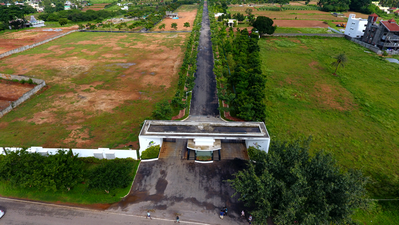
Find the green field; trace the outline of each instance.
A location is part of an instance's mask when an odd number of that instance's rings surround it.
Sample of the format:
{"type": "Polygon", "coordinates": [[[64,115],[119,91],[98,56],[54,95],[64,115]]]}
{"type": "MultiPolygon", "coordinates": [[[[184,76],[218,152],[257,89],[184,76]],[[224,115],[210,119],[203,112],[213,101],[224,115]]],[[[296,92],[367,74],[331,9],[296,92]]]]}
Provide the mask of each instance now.
{"type": "Polygon", "coordinates": [[[182,47],[188,34],[123,34],[101,33],[86,33],[76,32],[30,50],[12,56],[0,61],[0,72],[6,72],[31,76],[45,80],[48,86],[47,90],[42,91],[0,119],[0,126],[1,130],[0,141],[1,146],[9,146],[28,147],[32,146],[96,148],[100,147],[119,148],[129,148],[129,144],[136,148],[140,125],[144,119],[151,116],[155,103],[165,99],[170,99],[175,93],[178,77],[177,73],[182,61],[182,47]]]}
{"type": "Polygon", "coordinates": [[[275,33],[331,33],[333,32],[328,32],[328,29],[326,28],[299,28],[281,27],[277,27],[275,33]]]}
{"type": "Polygon", "coordinates": [[[342,38],[266,38],[259,41],[263,63],[262,69],[268,78],[266,86],[267,117],[265,121],[271,136],[272,140],[291,140],[299,138],[313,137],[312,150],[323,149],[334,154],[339,163],[346,168],[360,169],[373,180],[368,187],[370,198],[397,198],[399,183],[399,126],[398,122],[399,114],[399,91],[397,87],[399,83],[399,65],[388,62],[378,55],[364,52],[368,50],[342,38]],[[333,57],[343,52],[349,57],[345,68],[339,68],[336,76],[332,75],[336,69],[330,65],[334,61],[333,57]]]}

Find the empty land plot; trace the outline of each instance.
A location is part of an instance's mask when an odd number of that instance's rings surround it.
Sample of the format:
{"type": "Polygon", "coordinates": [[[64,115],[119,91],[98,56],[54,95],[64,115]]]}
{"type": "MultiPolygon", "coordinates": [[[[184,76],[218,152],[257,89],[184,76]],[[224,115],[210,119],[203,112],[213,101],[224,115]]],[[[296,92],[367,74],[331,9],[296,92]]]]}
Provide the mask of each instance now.
{"type": "Polygon", "coordinates": [[[44,31],[51,29],[49,28],[38,28],[26,30],[15,32],[8,32],[0,35],[0,54],[20,47],[33,44],[39,42],[43,41],[56,36],[70,31],[76,29],[75,27],[63,27],[61,28],[51,28],[52,30],[58,29],[62,29],[62,31],[44,31]]]}
{"type": "Polygon", "coordinates": [[[175,30],[181,30],[179,31],[186,30],[192,30],[193,24],[194,21],[197,13],[197,7],[199,6],[193,5],[184,5],[180,7],[174,12],[178,12],[179,19],[175,19],[167,18],[164,19],[154,27],[154,31],[158,31],[162,30],[169,31],[174,31],[175,29],[171,27],[172,23],[176,23],[177,25],[177,29],[175,30]],[[163,24],[165,24],[165,29],[158,29],[158,27],[163,24]],[[190,25],[190,27],[184,27],[184,23],[186,23],[187,21],[190,25]]]}
{"type": "Polygon", "coordinates": [[[266,16],[274,20],[296,20],[294,19],[301,20],[320,20],[318,21],[326,20],[330,20],[347,21],[347,18],[334,17],[330,12],[326,12],[315,10],[295,10],[273,11],[268,11],[258,10],[253,7],[238,7],[234,6],[230,8],[229,7],[230,12],[234,14],[235,13],[245,13],[246,8],[254,9],[253,10],[253,14],[257,16],[266,16]]]}
{"type": "Polygon", "coordinates": [[[312,149],[323,149],[334,154],[340,164],[347,168],[355,168],[363,170],[366,175],[371,176],[373,182],[368,185],[371,196],[377,198],[394,198],[399,182],[398,178],[399,174],[399,124],[397,118],[399,118],[399,89],[395,88],[399,82],[397,74],[399,64],[390,63],[376,54],[366,53],[367,49],[361,47],[343,38],[264,38],[259,41],[261,47],[262,69],[268,77],[266,92],[267,110],[266,124],[271,136],[276,136],[275,140],[282,140],[302,138],[313,136],[312,149]],[[334,56],[345,52],[349,61],[344,68],[339,68],[336,76],[332,75],[335,69],[331,65],[334,56]]]}
{"type": "Polygon", "coordinates": [[[114,34],[82,33],[78,32],[67,36],[30,50],[12,56],[0,61],[0,72],[12,69],[15,74],[22,74],[46,80],[49,89],[34,96],[28,101],[0,119],[0,127],[2,131],[0,137],[0,144],[8,146],[16,146],[79,147],[95,148],[100,147],[108,147],[117,148],[135,144],[140,127],[139,126],[145,118],[151,116],[155,103],[174,95],[178,77],[177,73],[183,58],[182,47],[188,34],[114,34]]]}
{"type": "Polygon", "coordinates": [[[21,96],[30,90],[36,85],[32,84],[21,84],[21,83],[3,79],[0,79],[0,110],[2,110],[10,105],[11,102],[14,101],[18,100],[21,96]]]}

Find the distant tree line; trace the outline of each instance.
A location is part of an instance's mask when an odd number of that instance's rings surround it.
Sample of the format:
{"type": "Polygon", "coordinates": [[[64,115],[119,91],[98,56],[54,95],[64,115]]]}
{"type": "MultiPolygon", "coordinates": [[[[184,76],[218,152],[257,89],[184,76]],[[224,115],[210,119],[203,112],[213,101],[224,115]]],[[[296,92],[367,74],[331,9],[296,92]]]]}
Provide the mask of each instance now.
{"type": "Polygon", "coordinates": [[[65,18],[71,21],[76,22],[92,21],[99,20],[103,20],[103,19],[120,15],[120,12],[116,11],[117,12],[104,10],[97,11],[89,10],[85,12],[83,12],[79,10],[73,9],[75,10],[63,10],[58,12],[48,13],[44,13],[40,14],[38,18],[45,21],[51,21],[58,22],[60,18],[65,18]]]}

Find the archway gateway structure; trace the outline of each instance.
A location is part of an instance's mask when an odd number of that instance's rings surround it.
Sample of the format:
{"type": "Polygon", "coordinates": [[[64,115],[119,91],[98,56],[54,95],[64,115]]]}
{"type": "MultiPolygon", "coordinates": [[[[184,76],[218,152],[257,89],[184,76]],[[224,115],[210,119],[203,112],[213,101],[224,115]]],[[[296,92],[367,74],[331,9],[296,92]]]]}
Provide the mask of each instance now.
{"type": "Polygon", "coordinates": [[[183,139],[187,140],[187,146],[188,155],[187,159],[210,161],[212,161],[214,153],[218,153],[220,160],[220,152],[223,151],[221,142],[241,142],[245,143],[246,148],[252,146],[264,151],[268,152],[270,141],[270,137],[264,123],[262,122],[227,122],[203,121],[199,122],[193,121],[181,121],[147,120],[146,119],[139,135],[140,150],[139,151],[140,154],[149,147],[153,145],[159,145],[162,147],[164,141],[172,139],[183,139]]]}

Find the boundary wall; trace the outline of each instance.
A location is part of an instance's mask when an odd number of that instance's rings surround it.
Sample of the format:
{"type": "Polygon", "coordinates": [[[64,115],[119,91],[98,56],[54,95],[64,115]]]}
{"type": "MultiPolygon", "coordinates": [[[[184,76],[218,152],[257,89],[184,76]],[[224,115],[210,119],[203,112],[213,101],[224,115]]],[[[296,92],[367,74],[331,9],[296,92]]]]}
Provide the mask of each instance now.
{"type": "Polygon", "coordinates": [[[345,34],[345,38],[357,44],[369,49],[370,50],[376,53],[381,55],[383,53],[379,48],[372,45],[359,40],[346,35],[345,34]]]}
{"type": "MultiPolygon", "coordinates": [[[[131,158],[137,160],[137,150],[121,150],[105,148],[99,148],[97,149],[71,149],[74,155],[78,155],[78,157],[94,157],[100,159],[105,159],[126,158],[131,158]]],[[[45,156],[50,155],[54,155],[60,150],[68,152],[69,148],[51,148],[35,147],[31,147],[26,150],[31,153],[38,153],[45,156]]],[[[0,147],[0,155],[5,155],[5,150],[10,151],[15,151],[23,149],[19,147],[0,147]]]]}
{"type": "Polygon", "coordinates": [[[2,78],[8,80],[16,80],[20,81],[23,80],[27,81],[31,78],[33,82],[37,84],[36,86],[29,91],[24,94],[18,99],[15,101],[11,102],[9,106],[6,108],[0,111],[0,118],[4,116],[5,114],[9,112],[14,108],[15,108],[28,99],[33,95],[43,88],[46,84],[44,80],[22,76],[3,74],[0,73],[0,78],[2,78]]]}
{"type": "Polygon", "coordinates": [[[35,43],[31,45],[24,46],[16,49],[11,50],[7,52],[0,54],[0,59],[10,55],[24,51],[35,47],[46,43],[61,37],[77,31],[78,30],[73,30],[56,36],[45,40],[40,42],[35,43]]]}

